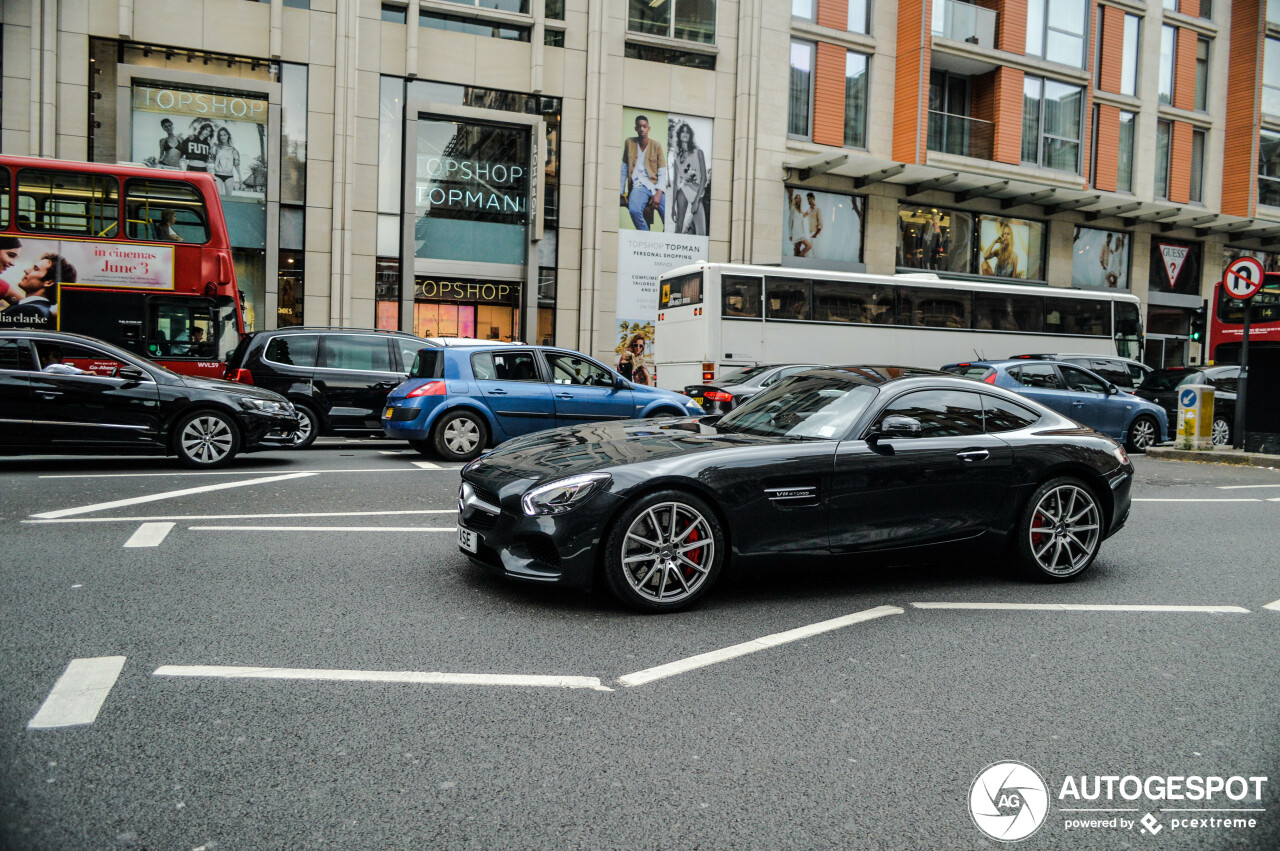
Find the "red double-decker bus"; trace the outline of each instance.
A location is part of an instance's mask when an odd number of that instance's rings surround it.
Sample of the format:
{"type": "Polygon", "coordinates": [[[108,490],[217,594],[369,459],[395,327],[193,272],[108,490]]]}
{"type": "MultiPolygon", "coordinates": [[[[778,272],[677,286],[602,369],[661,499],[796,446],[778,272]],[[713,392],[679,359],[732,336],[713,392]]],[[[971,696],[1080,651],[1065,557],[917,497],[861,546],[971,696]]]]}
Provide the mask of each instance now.
{"type": "MultiPolygon", "coordinates": [[[[1244,302],[1231,296],[1220,281],[1216,284],[1211,317],[1208,330],[1209,348],[1208,361],[1217,364],[1239,364],[1245,311],[1244,302]]],[[[1264,277],[1264,287],[1251,298],[1250,318],[1250,346],[1280,346],[1280,273],[1267,273],[1264,277]]]]}
{"type": "Polygon", "coordinates": [[[224,358],[238,343],[244,323],[226,227],[213,176],[197,173],[0,155],[0,326],[69,331],[106,340],[183,374],[222,377],[224,358]]]}

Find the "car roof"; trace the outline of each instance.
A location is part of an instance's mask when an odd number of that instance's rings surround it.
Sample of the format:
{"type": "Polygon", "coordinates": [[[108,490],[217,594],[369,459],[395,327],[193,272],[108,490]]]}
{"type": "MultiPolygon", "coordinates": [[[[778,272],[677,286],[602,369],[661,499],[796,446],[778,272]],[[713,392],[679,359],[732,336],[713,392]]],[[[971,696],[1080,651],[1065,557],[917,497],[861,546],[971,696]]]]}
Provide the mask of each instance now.
{"type": "Polygon", "coordinates": [[[883,385],[902,380],[921,378],[940,378],[950,380],[957,380],[957,376],[942,371],[909,366],[876,364],[862,365],[855,364],[816,368],[804,374],[839,373],[846,377],[852,377],[859,383],[870,385],[883,385]]]}
{"type": "Polygon", "coordinates": [[[1150,371],[1152,368],[1135,359],[1114,355],[1102,355],[1087,353],[1034,353],[1032,354],[1022,354],[1011,356],[1006,360],[1026,360],[1030,359],[1047,360],[1053,360],[1069,358],[1087,358],[1101,360],[1118,361],[1131,364],[1135,364],[1150,371]]]}

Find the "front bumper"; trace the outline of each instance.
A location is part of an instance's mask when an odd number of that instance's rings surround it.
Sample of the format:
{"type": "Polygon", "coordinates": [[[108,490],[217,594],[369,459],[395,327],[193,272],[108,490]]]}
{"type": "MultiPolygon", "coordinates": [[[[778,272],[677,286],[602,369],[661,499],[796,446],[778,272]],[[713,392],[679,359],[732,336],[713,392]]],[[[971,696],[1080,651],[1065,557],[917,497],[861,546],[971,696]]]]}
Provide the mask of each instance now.
{"type": "Polygon", "coordinates": [[[241,416],[244,427],[242,450],[248,452],[280,448],[292,448],[294,441],[294,435],[300,425],[296,415],[285,415],[251,412],[241,416]]]}
{"type": "Polygon", "coordinates": [[[1134,469],[1131,463],[1119,469],[1109,477],[1108,482],[1112,497],[1112,508],[1110,520],[1107,526],[1106,537],[1110,537],[1122,528],[1127,521],[1130,512],[1132,500],[1131,493],[1134,476],[1134,469]]]}

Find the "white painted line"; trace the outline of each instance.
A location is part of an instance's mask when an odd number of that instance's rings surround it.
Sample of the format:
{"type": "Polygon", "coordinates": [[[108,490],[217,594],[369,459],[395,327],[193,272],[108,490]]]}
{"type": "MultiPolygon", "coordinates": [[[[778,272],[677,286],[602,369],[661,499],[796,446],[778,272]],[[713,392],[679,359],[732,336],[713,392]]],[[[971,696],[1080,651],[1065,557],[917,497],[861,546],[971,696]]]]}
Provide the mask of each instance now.
{"type": "Polygon", "coordinates": [[[22,520],[26,524],[59,524],[170,521],[249,519],[274,519],[299,518],[424,515],[431,514],[456,514],[458,509],[433,509],[429,510],[358,511],[348,512],[321,512],[196,515],[149,516],[75,518],[47,520],[22,520]]]}
{"type": "MultiPolygon", "coordinates": [[[[131,473],[90,474],[60,474],[40,475],[40,479],[77,479],[159,477],[226,476],[254,476],[263,474],[261,469],[252,471],[215,471],[131,473]]],[[[381,473],[416,472],[413,468],[389,467],[387,468],[350,469],[317,470],[307,471],[308,475],[354,473],[381,473]]],[[[462,466],[439,466],[427,469],[458,470],[462,466]]]]}
{"type": "Polygon", "coordinates": [[[441,527],[431,527],[345,526],[274,526],[220,525],[218,526],[192,526],[187,528],[193,531],[237,531],[342,532],[446,532],[457,533],[457,526],[441,527]]]}
{"type": "Polygon", "coordinates": [[[413,461],[412,464],[417,467],[423,469],[436,470],[441,469],[440,466],[432,462],[426,461],[413,461]]]}
{"type": "Polygon", "coordinates": [[[1280,611],[1280,599],[1275,601],[1264,605],[1263,608],[1275,611],[1280,611]]]}
{"type": "Polygon", "coordinates": [[[124,544],[125,548],[157,547],[175,526],[175,522],[148,522],[142,524],[124,544]]]}
{"type": "Polygon", "coordinates": [[[301,472],[254,479],[245,481],[227,482],[205,486],[165,492],[79,507],[40,513],[31,516],[36,519],[53,519],[174,498],[202,493],[283,481],[312,476],[315,473],[301,472]]]}
{"type": "Polygon", "coordinates": [[[1044,611],[1096,611],[1218,613],[1251,613],[1249,609],[1237,606],[1157,605],[1065,604],[1046,603],[1042,604],[1010,603],[912,602],[913,607],[921,609],[1003,610],[1044,611]]]}
{"type": "Polygon", "coordinates": [[[126,660],[124,655],[92,658],[73,659],[55,684],[37,713],[28,723],[27,729],[42,729],[91,724],[95,721],[100,709],[118,677],[126,660]]]}
{"type": "Polygon", "coordinates": [[[1133,502],[1185,503],[1223,503],[1262,502],[1262,498],[1134,498],[1133,502]]]}
{"type": "Polygon", "coordinates": [[[387,671],[215,666],[162,666],[154,671],[155,676],[265,679],[288,680],[384,682],[430,684],[529,686],[589,689],[613,691],[595,677],[449,673],[435,672],[387,671]]]}
{"type": "Polygon", "coordinates": [[[787,631],[766,636],[739,644],[618,677],[618,684],[630,687],[637,686],[770,648],[848,626],[852,624],[896,614],[904,614],[904,609],[894,606],[882,606],[787,631]]]}
{"type": "Polygon", "coordinates": [[[1226,486],[1218,486],[1218,489],[1228,490],[1243,489],[1274,488],[1280,488],[1280,483],[1275,484],[1260,484],[1248,485],[1226,486]]]}
{"type": "Polygon", "coordinates": [[[393,456],[400,455],[413,455],[418,454],[416,450],[408,449],[410,450],[378,450],[379,454],[384,455],[389,455],[393,456]]]}

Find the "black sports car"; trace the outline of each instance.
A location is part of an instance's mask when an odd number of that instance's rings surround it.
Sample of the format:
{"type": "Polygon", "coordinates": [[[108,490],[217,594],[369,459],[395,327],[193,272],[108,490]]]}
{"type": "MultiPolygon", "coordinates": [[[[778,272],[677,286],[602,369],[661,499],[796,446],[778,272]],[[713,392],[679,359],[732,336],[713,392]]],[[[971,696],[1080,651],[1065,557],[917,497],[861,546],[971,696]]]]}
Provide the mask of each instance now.
{"type": "Polygon", "coordinates": [[[1123,448],[1110,439],[1012,392],[938,372],[896,367],[845,367],[809,371],[780,382],[725,416],[603,423],[557,429],[513,440],[464,467],[460,495],[459,546],[472,560],[514,578],[588,588],[601,580],[620,600],[643,611],[671,611],[687,606],[707,592],[730,562],[895,551],[959,544],[1005,548],[1032,578],[1057,582],[1078,576],[1093,562],[1102,541],[1123,526],[1129,512],[1133,468],[1123,448]]]}

